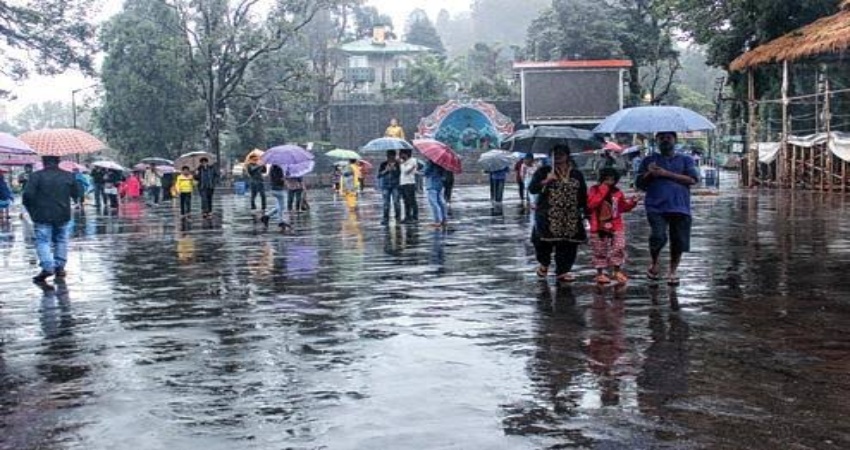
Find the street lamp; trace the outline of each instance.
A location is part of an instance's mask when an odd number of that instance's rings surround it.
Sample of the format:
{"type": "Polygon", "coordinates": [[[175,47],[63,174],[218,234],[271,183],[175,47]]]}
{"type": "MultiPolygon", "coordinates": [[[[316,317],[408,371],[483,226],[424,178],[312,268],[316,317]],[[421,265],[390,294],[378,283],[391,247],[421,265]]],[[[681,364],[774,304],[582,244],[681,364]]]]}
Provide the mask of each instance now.
{"type": "Polygon", "coordinates": [[[98,86],[100,84],[96,83],[91,85],[84,87],[72,90],[71,92],[72,100],[72,126],[75,130],[77,127],[76,98],[75,97],[78,92],[98,86]]]}

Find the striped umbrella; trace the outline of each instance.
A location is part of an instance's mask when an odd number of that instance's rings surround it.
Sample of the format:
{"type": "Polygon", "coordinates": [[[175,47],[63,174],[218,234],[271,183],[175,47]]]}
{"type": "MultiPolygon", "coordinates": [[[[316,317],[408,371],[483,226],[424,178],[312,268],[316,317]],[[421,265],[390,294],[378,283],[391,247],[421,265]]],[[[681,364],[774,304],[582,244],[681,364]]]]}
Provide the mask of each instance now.
{"type": "Polygon", "coordinates": [[[78,129],[43,129],[41,130],[30,131],[20,135],[20,139],[42,156],[66,156],[70,155],[94,153],[103,150],[107,148],[106,144],[90,134],[78,129]]]}

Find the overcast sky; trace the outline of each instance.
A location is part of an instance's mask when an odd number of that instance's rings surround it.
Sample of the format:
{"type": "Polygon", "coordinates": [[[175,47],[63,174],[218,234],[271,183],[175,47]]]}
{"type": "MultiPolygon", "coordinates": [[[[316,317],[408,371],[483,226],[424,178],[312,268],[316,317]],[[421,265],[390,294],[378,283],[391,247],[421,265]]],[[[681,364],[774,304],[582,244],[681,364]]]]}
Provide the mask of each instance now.
{"type": "MultiPolygon", "coordinates": [[[[17,97],[14,101],[7,103],[8,114],[12,116],[18,112],[28,103],[37,103],[49,100],[71,101],[71,91],[92,85],[95,80],[85,78],[80,73],[68,73],[63,75],[51,78],[39,77],[32,77],[24,83],[16,85],[8,80],[0,80],[0,87],[12,90],[17,97]]],[[[454,15],[469,9],[471,0],[368,0],[366,4],[375,6],[383,13],[391,16],[397,31],[402,32],[407,17],[412,10],[418,8],[424,9],[433,21],[440,9],[446,9],[454,15]]],[[[124,0],[105,0],[102,4],[101,18],[105,19],[119,11],[124,0]]]]}

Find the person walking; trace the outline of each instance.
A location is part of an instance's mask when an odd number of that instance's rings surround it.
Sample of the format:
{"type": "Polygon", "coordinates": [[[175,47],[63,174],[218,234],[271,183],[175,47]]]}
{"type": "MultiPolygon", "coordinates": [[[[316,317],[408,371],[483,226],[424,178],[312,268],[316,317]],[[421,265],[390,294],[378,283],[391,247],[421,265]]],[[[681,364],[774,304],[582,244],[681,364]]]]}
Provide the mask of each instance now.
{"type": "Polygon", "coordinates": [[[286,186],[286,181],[283,169],[279,166],[273,165],[269,172],[270,190],[271,194],[275,201],[276,205],[270,210],[264,213],[261,219],[266,229],[269,225],[269,221],[272,216],[277,216],[278,226],[281,232],[291,229],[291,225],[284,220],[286,186]]]}
{"type": "Polygon", "coordinates": [[[91,175],[93,186],[94,202],[97,210],[101,212],[101,207],[107,203],[107,198],[105,192],[105,181],[106,169],[96,166],[91,169],[91,175]]]}
{"type": "Polygon", "coordinates": [[[565,145],[555,145],[551,152],[553,165],[540,167],[535,173],[529,187],[529,193],[538,195],[531,240],[534,246],[538,264],[537,272],[538,277],[545,278],[548,274],[552,260],[552,252],[555,252],[556,280],[562,283],[569,283],[575,281],[575,277],[570,273],[577,257],[578,245],[587,240],[584,222],[587,206],[587,187],[584,177],[580,171],[575,168],[570,157],[569,147],[565,145]]]}
{"type": "Polygon", "coordinates": [[[36,250],[41,270],[32,280],[37,283],[45,283],[47,279],[54,276],[60,280],[66,277],[65,267],[67,260],[71,215],[71,202],[81,196],[78,185],[73,174],[59,168],[60,158],[53,156],[42,156],[44,169],[31,173],[22,196],[23,204],[32,220],[36,244],[36,250]]]}
{"type": "Polygon", "coordinates": [[[107,209],[116,210],[119,208],[119,187],[123,179],[123,175],[119,172],[114,170],[106,170],[103,177],[104,185],[103,183],[104,203],[104,213],[107,209]]]}
{"type": "Polygon", "coordinates": [[[521,162],[520,171],[520,175],[526,194],[526,198],[529,209],[534,209],[536,204],[537,196],[527,191],[535,172],[539,169],[540,165],[536,162],[532,153],[527,153],[521,162]]]}
{"type": "Polygon", "coordinates": [[[400,205],[399,191],[400,175],[400,169],[395,150],[388,150],[386,153],[386,160],[380,164],[378,176],[383,196],[383,216],[381,225],[388,225],[390,216],[390,208],[392,207],[396,223],[400,223],[401,210],[400,205]]]}
{"type": "Polygon", "coordinates": [[[9,211],[14,200],[14,195],[7,181],[3,171],[0,171],[0,221],[4,222],[8,222],[10,217],[9,211]]]}
{"type": "Polygon", "coordinates": [[[303,201],[304,185],[302,177],[291,177],[287,176],[285,179],[285,185],[288,193],[287,200],[287,211],[292,212],[292,211],[299,212],[303,211],[303,201]]]}
{"type": "Polygon", "coordinates": [[[517,184],[519,199],[520,197],[520,203],[523,207],[525,204],[527,195],[526,192],[526,187],[522,175],[522,169],[524,161],[525,160],[521,159],[516,162],[513,167],[515,174],[515,180],[517,184]]]}
{"type": "Polygon", "coordinates": [[[219,173],[217,168],[209,164],[208,158],[202,158],[199,160],[200,164],[195,174],[195,179],[198,183],[198,189],[201,199],[201,205],[203,218],[208,219],[212,217],[214,191],[219,179],[219,173]]]}
{"type": "Polygon", "coordinates": [[[349,209],[354,209],[357,205],[357,197],[360,191],[359,180],[361,176],[360,167],[357,160],[351,159],[348,164],[342,168],[342,174],[340,184],[340,193],[344,198],[349,209]]]}
{"type": "Polygon", "coordinates": [[[488,172],[490,188],[490,199],[492,206],[497,207],[502,205],[504,191],[506,179],[509,172],[509,167],[505,167],[505,168],[498,170],[488,172]]]}
{"type": "Polygon", "coordinates": [[[400,165],[400,192],[404,206],[404,219],[402,223],[414,223],[418,222],[418,204],[416,196],[417,189],[418,161],[412,157],[412,151],[408,149],[400,150],[401,167],[400,165]]]}
{"type": "Polygon", "coordinates": [[[690,238],[692,221],[691,212],[690,187],[699,182],[699,176],[693,161],[690,157],[676,152],[677,134],[673,132],[663,132],[655,134],[659,151],[644,158],[637,173],[636,182],[638,189],[645,191],[645,208],[651,231],[649,242],[651,262],[646,274],[650,281],[655,282],[660,279],[659,262],[661,251],[670,240],[670,264],[667,276],[668,285],[677,287],[680,283],[678,269],[683,253],[690,251],[690,238]]]}
{"type": "Polygon", "coordinates": [[[588,195],[588,207],[590,219],[590,241],[593,254],[593,265],[597,272],[595,280],[597,284],[605,285],[613,281],[621,285],[627,284],[628,277],[623,270],[627,255],[626,251],[627,247],[625,225],[622,215],[634,209],[638,203],[637,197],[628,198],[617,186],[621,176],[615,168],[603,168],[600,172],[598,183],[590,188],[588,195]],[[605,272],[610,269],[610,276],[605,272]]]}
{"type": "Polygon", "coordinates": [[[149,201],[153,205],[159,205],[162,189],[162,176],[154,165],[149,165],[144,174],[143,181],[143,185],[149,201]]]}
{"type": "Polygon", "coordinates": [[[77,183],[79,191],[79,196],[76,201],[76,208],[81,210],[81,213],[85,214],[84,213],[85,200],[87,192],[89,191],[90,185],[89,179],[81,172],[79,168],[74,168],[72,173],[74,174],[75,182],[77,183]]]}
{"type": "Polygon", "coordinates": [[[448,210],[443,191],[446,174],[451,173],[435,163],[428,161],[423,172],[423,176],[425,179],[425,186],[429,203],[434,221],[432,227],[439,228],[443,228],[447,226],[447,212],[448,210]]]}
{"type": "Polygon", "coordinates": [[[443,190],[443,196],[446,207],[447,213],[451,211],[451,207],[453,194],[453,190],[455,182],[455,178],[453,173],[449,171],[444,171],[444,176],[443,181],[444,185],[443,190]]]}
{"type": "Polygon", "coordinates": [[[183,166],[179,175],[175,179],[172,189],[174,197],[179,197],[181,219],[189,218],[191,214],[192,199],[192,195],[195,185],[195,178],[192,174],[190,168],[187,166],[183,166]]]}
{"type": "Polygon", "coordinates": [[[265,182],[263,177],[266,172],[266,167],[259,162],[259,157],[256,155],[252,155],[245,169],[250,183],[250,194],[251,210],[256,211],[256,197],[259,196],[261,201],[261,211],[265,211],[267,202],[265,190],[265,182]]]}
{"type": "Polygon", "coordinates": [[[22,193],[24,191],[29,180],[33,173],[33,169],[34,169],[32,164],[25,164],[23,172],[19,174],[17,179],[18,185],[22,193]]]}

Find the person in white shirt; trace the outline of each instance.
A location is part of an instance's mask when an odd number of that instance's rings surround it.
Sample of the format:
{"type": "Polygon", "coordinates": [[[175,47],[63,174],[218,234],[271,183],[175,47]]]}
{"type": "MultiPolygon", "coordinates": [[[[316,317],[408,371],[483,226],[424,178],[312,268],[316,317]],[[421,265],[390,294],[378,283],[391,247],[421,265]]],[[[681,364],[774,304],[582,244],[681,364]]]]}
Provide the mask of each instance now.
{"type": "Polygon", "coordinates": [[[414,223],[418,222],[418,207],[416,195],[416,180],[418,172],[418,161],[412,157],[412,152],[408,149],[400,151],[400,159],[402,163],[400,167],[401,171],[400,176],[400,191],[404,207],[404,219],[402,223],[414,223]]]}

